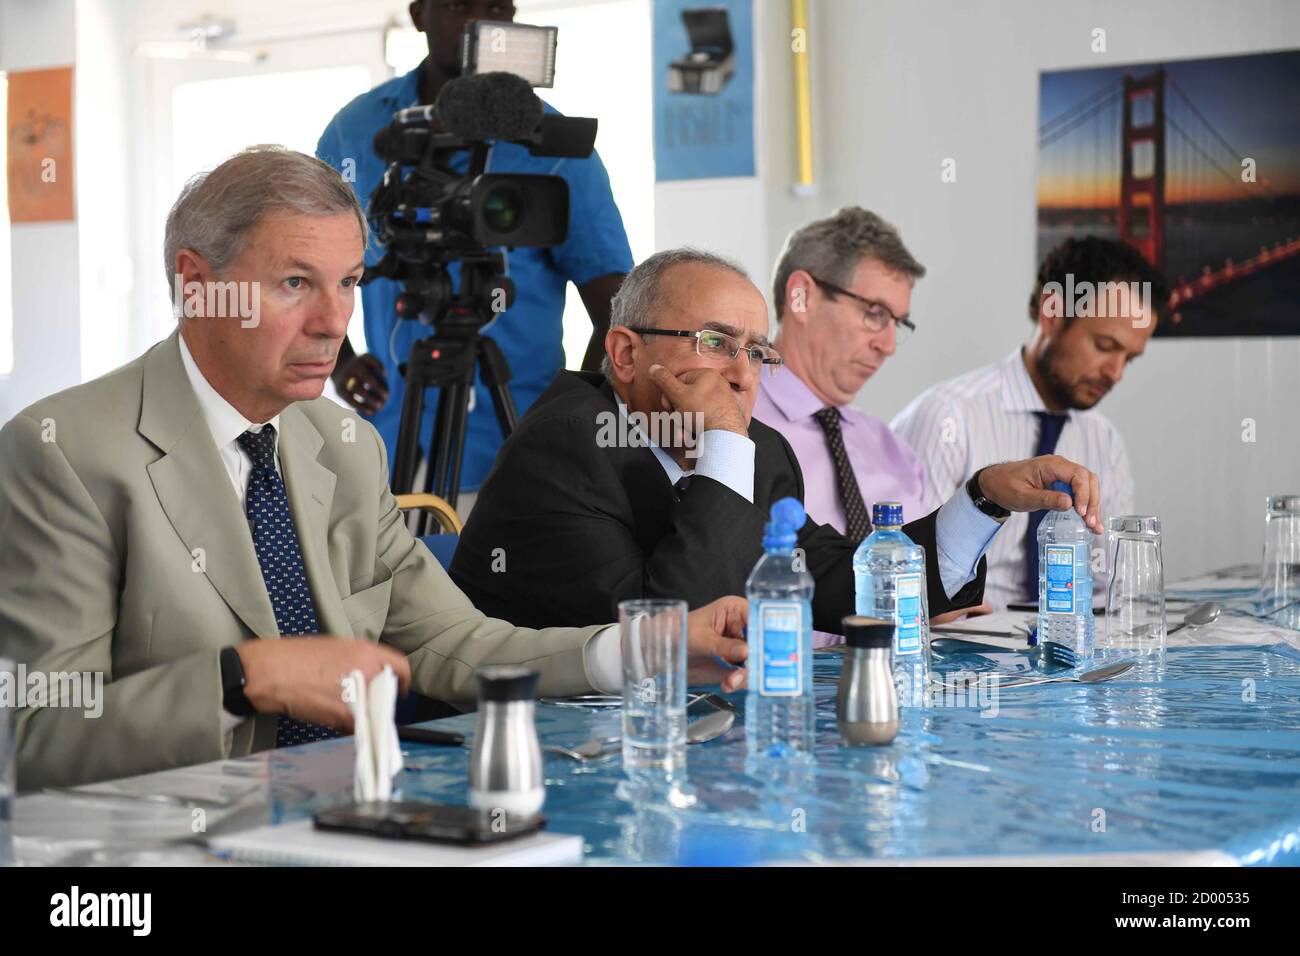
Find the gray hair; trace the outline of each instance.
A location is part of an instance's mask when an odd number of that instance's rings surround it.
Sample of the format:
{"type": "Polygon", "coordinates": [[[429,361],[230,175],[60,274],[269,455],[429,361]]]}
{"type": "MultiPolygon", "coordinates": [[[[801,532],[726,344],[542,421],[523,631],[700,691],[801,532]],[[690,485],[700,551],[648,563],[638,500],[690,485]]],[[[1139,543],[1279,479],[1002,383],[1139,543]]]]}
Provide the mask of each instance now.
{"type": "Polygon", "coordinates": [[[795,271],[804,270],[822,280],[844,287],[849,286],[861,261],[866,258],[875,259],[888,269],[914,281],[923,277],[927,271],[905,247],[896,227],[870,211],[853,205],[840,209],[830,217],[807,224],[789,235],[776,265],[772,281],[774,306],[778,323],[784,314],[787,282],[795,271]]]}
{"type": "Polygon", "coordinates": [[[366,218],[351,186],[330,165],[310,156],[276,145],[256,145],[239,152],[210,171],[197,174],[186,183],[167,217],[164,248],[165,268],[169,289],[172,285],[176,258],[181,249],[190,249],[206,258],[218,274],[224,274],[243,249],[244,242],[265,214],[283,211],[322,216],[349,213],[356,215],[364,243],[369,239],[366,218]]]}
{"type": "MultiPolygon", "coordinates": [[[[749,277],[744,268],[734,261],[714,253],[689,247],[679,247],[658,252],[637,264],[625,278],[611,303],[610,328],[621,325],[633,328],[655,327],[662,294],[662,281],[665,274],[671,267],[683,264],[700,264],[729,271],[749,282],[749,277]]],[[[607,353],[602,361],[601,370],[608,379],[613,367],[607,353]]]]}

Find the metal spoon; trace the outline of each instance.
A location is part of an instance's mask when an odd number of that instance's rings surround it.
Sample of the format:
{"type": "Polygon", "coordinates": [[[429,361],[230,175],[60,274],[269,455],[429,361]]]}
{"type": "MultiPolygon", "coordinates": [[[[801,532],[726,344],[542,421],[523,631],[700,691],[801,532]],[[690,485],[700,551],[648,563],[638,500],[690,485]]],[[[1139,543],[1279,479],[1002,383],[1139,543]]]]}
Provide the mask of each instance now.
{"type": "Polygon", "coordinates": [[[1136,662],[1132,660],[1124,660],[1086,671],[1081,674],[1023,678],[1015,677],[1001,680],[998,686],[1003,689],[1055,682],[1071,682],[1094,683],[1108,680],[1121,675],[1133,667],[1136,662]]]}
{"type": "Polygon", "coordinates": [[[1197,605],[1187,612],[1183,620],[1178,624],[1168,630],[1166,634],[1172,634],[1184,627],[1190,626],[1195,627],[1203,626],[1214,622],[1220,615],[1223,609],[1221,604],[1217,602],[1208,602],[1197,605]]]}
{"type": "Polygon", "coordinates": [[[542,748],[544,751],[554,753],[581,761],[599,757],[613,744],[621,741],[621,736],[611,736],[603,738],[596,738],[579,744],[572,748],[567,748],[560,745],[547,745],[542,748]]]}

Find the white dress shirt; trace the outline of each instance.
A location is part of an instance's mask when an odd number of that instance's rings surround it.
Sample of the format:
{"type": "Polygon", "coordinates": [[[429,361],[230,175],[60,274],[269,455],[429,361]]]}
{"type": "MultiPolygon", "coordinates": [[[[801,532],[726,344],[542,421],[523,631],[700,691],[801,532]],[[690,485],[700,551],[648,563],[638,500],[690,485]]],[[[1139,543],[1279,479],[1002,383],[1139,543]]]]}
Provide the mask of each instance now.
{"type": "MultiPolygon", "coordinates": [[[[1040,421],[1034,413],[1048,410],[1034,385],[1019,348],[998,362],[936,385],[921,394],[892,420],[891,428],[915,450],[928,467],[925,507],[931,508],[965,484],[974,472],[987,465],[1033,457],[1039,444],[1040,421]]],[[[1132,512],[1134,485],[1122,438],[1112,423],[1095,410],[1070,410],[1054,452],[1095,472],[1100,478],[1102,519],[1132,512]]],[[[1025,539],[1028,528],[1028,514],[1014,512],[989,550],[985,600],[998,611],[1013,602],[1037,598],[1025,590],[1025,539]]]]}
{"type": "Polygon", "coordinates": [[[254,423],[248,420],[214,389],[197,366],[182,334],[178,337],[182,362],[222,461],[230,477],[242,508],[252,467],[251,459],[236,440],[246,431],[258,433],[267,423],[275,428],[275,468],[280,471],[279,450],[279,415],[264,423],[254,423]]]}

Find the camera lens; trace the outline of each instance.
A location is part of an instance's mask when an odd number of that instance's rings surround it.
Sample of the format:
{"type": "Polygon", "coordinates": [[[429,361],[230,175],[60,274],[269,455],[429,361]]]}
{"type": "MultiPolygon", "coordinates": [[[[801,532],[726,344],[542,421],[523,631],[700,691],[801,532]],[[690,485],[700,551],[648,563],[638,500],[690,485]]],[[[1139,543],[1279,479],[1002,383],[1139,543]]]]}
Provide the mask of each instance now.
{"type": "Polygon", "coordinates": [[[482,210],[484,219],[488,226],[498,233],[509,233],[519,227],[523,212],[522,198],[515,187],[507,185],[499,185],[490,190],[484,199],[482,210]]]}

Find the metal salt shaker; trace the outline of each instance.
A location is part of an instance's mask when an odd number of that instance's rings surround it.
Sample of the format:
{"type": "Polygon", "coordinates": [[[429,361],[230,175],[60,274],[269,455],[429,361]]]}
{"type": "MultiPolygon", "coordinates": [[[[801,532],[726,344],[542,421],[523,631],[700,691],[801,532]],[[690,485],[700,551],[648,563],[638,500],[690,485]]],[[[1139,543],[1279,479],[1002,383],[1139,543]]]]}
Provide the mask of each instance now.
{"type": "Polygon", "coordinates": [[[841,736],[851,745],[883,745],[894,741],[899,729],[899,714],[897,692],[893,681],[891,659],[894,628],[893,622],[857,615],[844,618],[842,623],[846,644],[845,657],[838,687],[837,704],[837,722],[841,736]]]}
{"type": "Polygon", "coordinates": [[[521,665],[491,665],[478,668],[476,674],[479,690],[478,721],[470,758],[470,781],[469,802],[472,807],[489,811],[502,810],[509,814],[530,815],[540,811],[545,799],[542,756],[535,724],[534,700],[539,679],[538,672],[521,665]]]}

